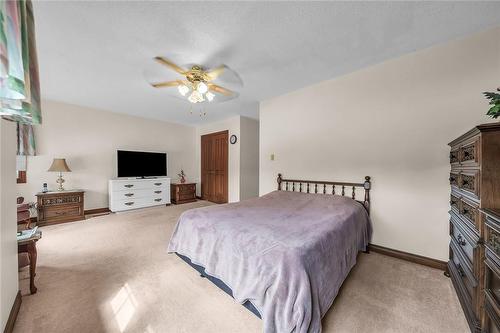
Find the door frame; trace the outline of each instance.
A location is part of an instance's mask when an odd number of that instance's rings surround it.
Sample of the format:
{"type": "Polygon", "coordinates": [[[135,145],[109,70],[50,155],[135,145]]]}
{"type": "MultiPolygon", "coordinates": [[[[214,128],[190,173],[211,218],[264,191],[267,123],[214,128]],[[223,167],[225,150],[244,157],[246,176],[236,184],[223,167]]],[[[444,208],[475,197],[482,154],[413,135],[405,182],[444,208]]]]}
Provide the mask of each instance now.
{"type": "Polygon", "coordinates": [[[224,201],[223,203],[228,203],[229,193],[229,130],[224,130],[215,132],[204,134],[200,136],[200,176],[201,200],[209,200],[204,197],[204,176],[203,153],[204,149],[203,142],[203,138],[224,134],[225,134],[226,138],[227,145],[226,150],[227,148],[226,161],[225,160],[226,168],[225,181],[226,187],[224,201]]]}

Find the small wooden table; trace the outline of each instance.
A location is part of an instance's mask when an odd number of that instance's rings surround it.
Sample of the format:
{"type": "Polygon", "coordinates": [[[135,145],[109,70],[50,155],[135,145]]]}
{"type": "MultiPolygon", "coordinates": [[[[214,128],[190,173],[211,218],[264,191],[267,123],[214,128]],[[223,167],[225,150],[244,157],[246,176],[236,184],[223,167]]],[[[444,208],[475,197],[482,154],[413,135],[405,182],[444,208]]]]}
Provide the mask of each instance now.
{"type": "Polygon", "coordinates": [[[28,253],[29,262],[30,284],[30,290],[31,294],[34,294],[38,291],[34,283],[34,279],[36,275],[36,267],[37,255],[36,242],[42,238],[42,232],[38,229],[35,234],[31,237],[26,239],[18,240],[18,253],[28,253]]]}
{"type": "Polygon", "coordinates": [[[37,206],[38,212],[37,221],[37,225],[40,226],[76,221],[85,219],[84,210],[84,190],[65,190],[63,191],[54,191],[43,193],[41,192],[36,194],[37,198],[37,206]]]}
{"type": "Polygon", "coordinates": [[[171,183],[171,199],[172,203],[177,204],[192,202],[196,201],[196,183],[171,183]]]}

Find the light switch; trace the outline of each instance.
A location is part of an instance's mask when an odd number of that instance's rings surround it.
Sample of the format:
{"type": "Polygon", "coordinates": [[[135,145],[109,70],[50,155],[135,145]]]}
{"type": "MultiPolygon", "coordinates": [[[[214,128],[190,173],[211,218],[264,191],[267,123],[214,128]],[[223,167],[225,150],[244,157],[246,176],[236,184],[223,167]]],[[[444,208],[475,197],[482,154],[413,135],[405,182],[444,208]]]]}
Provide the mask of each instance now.
{"type": "Polygon", "coordinates": [[[273,161],[275,160],[275,154],[274,153],[270,155],[270,160],[273,161]]]}

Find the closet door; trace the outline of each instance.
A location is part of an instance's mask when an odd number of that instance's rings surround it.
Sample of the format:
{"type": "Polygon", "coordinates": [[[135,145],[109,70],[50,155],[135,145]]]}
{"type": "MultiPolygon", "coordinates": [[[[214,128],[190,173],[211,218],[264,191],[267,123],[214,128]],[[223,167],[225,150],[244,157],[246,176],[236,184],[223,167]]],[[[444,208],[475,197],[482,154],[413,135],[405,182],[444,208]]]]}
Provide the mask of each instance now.
{"type": "Polygon", "coordinates": [[[218,203],[228,203],[228,131],[214,133],[201,136],[201,189],[202,199],[218,203]]]}

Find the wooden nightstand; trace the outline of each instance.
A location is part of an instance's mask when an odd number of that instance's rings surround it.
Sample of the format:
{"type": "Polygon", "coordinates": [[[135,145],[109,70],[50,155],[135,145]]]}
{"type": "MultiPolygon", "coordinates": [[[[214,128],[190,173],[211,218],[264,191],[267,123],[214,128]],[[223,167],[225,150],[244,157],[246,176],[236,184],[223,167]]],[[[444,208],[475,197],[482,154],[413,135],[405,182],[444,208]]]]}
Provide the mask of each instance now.
{"type": "Polygon", "coordinates": [[[177,204],[192,202],[196,201],[196,183],[171,183],[171,199],[172,203],[177,204]]]}
{"type": "Polygon", "coordinates": [[[37,221],[37,225],[41,226],[67,222],[76,221],[85,219],[84,210],[84,191],[80,190],[69,190],[67,191],[56,191],[36,194],[37,198],[37,208],[38,214],[37,221]]]}

